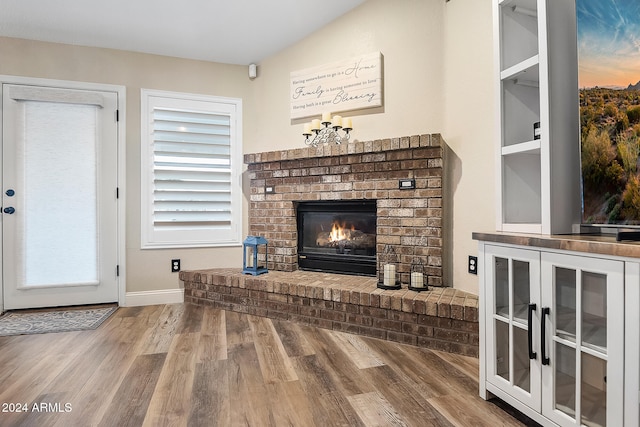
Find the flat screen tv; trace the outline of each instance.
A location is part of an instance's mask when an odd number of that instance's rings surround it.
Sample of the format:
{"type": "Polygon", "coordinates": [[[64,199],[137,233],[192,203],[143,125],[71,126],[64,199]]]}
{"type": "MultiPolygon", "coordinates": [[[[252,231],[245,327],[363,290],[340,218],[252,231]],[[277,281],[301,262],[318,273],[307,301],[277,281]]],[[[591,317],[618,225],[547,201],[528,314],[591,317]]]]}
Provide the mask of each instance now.
{"type": "Polygon", "coordinates": [[[638,163],[640,152],[640,0],[576,0],[578,43],[578,67],[581,129],[581,151],[583,194],[583,223],[590,224],[640,225],[640,167],[638,163]]]}

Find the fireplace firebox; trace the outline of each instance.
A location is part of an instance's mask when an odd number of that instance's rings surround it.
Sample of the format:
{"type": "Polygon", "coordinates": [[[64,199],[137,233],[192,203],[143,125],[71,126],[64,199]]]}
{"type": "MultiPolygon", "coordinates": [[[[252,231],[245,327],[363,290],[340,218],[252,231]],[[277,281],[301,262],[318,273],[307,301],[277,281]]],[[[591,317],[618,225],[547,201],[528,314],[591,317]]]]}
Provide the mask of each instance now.
{"type": "Polygon", "coordinates": [[[376,276],[376,200],[359,200],[357,201],[326,201],[298,202],[297,207],[298,249],[298,268],[305,270],[332,272],[372,276],[376,276]]]}

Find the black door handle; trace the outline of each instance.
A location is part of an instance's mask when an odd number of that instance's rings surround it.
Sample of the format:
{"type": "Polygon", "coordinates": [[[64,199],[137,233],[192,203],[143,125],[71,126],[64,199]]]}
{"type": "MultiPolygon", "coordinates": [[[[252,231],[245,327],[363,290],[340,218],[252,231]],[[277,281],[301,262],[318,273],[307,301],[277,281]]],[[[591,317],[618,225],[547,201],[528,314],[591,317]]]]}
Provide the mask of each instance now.
{"type": "Polygon", "coordinates": [[[536,304],[529,304],[528,309],[528,345],[529,359],[537,359],[537,353],[533,351],[533,334],[532,327],[533,313],[536,309],[536,304]]]}
{"type": "Polygon", "coordinates": [[[542,330],[541,335],[542,344],[541,342],[542,362],[543,365],[550,365],[550,359],[546,355],[546,318],[550,313],[549,307],[542,307],[542,315],[541,326],[542,330]]]}
{"type": "Polygon", "coordinates": [[[3,212],[7,214],[13,214],[15,212],[15,208],[11,207],[8,207],[3,209],[3,212]]]}

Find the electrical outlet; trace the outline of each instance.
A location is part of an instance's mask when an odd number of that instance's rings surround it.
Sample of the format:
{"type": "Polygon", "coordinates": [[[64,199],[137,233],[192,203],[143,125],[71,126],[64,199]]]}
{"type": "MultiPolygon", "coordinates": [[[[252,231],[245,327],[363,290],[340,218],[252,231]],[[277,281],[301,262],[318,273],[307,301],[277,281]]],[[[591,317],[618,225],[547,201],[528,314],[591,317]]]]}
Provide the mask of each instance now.
{"type": "Polygon", "coordinates": [[[180,270],[180,259],[172,259],[171,262],[171,272],[179,272],[180,270]]]}
{"type": "Polygon", "coordinates": [[[478,258],[475,256],[469,256],[468,259],[468,272],[471,274],[479,274],[477,273],[478,265],[477,267],[478,262],[478,258]]]}

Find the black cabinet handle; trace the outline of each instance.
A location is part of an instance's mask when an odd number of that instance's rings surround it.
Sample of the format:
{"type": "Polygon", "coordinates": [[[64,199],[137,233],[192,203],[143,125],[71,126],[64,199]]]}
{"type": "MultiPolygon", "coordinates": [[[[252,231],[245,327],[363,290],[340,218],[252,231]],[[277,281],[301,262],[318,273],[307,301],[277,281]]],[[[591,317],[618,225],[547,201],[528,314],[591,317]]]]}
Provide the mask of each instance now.
{"type": "Polygon", "coordinates": [[[533,313],[536,309],[536,304],[529,304],[528,309],[528,345],[529,359],[537,359],[537,353],[533,351],[533,334],[532,327],[533,313]]]}
{"type": "Polygon", "coordinates": [[[549,307],[542,307],[541,334],[541,339],[542,365],[550,365],[550,359],[546,355],[546,318],[550,313],[549,307]]]}

